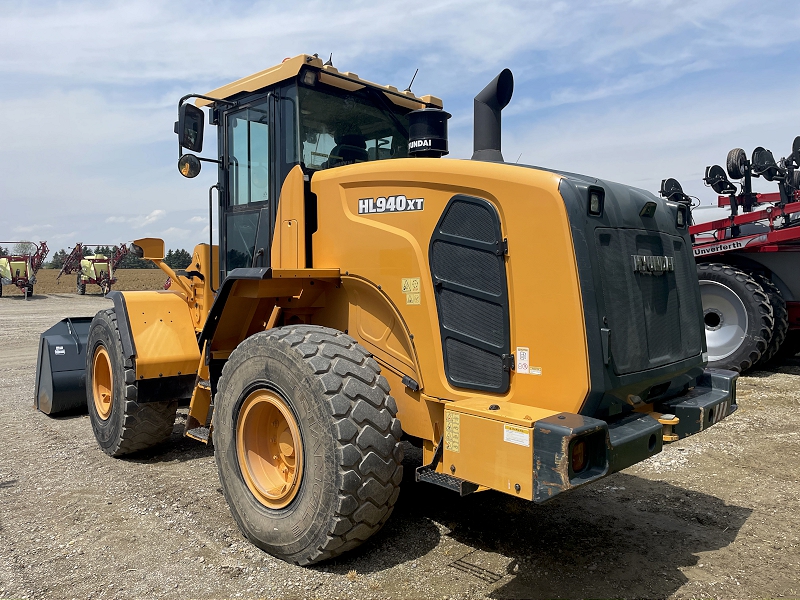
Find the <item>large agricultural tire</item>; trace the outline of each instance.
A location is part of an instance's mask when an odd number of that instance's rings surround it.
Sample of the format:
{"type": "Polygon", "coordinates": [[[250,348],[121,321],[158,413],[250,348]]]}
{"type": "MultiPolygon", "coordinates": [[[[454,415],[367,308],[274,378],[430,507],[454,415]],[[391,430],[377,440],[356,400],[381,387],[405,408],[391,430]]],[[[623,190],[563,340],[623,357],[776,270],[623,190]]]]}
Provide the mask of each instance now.
{"type": "Polygon", "coordinates": [[[213,416],[214,447],[222,488],[234,518],[244,535],[262,550],[287,561],[306,566],[331,558],[360,545],[386,523],[398,498],[402,476],[401,429],[396,406],[388,384],[372,356],[351,337],[333,329],[307,325],[294,325],[263,331],[243,341],[230,355],[219,381],[213,416]]]}
{"type": "Polygon", "coordinates": [[[102,450],[108,455],[116,457],[139,451],[156,445],[168,439],[173,431],[178,401],[143,402],[138,396],[138,389],[133,360],[124,358],[115,310],[108,309],[97,313],[91,324],[87,344],[86,384],[88,412],[95,436],[102,450]]]}
{"type": "Polygon", "coordinates": [[[768,298],[773,311],[773,326],[772,335],[767,348],[758,362],[759,365],[765,364],[775,357],[786,338],[789,326],[788,313],[786,303],[777,287],[768,277],[754,272],[751,277],[762,287],[768,298]]]}
{"type": "Polygon", "coordinates": [[[85,295],[86,289],[86,285],[82,280],[82,279],[80,272],[77,276],[76,290],[79,295],[85,295]]]}
{"type": "Polygon", "coordinates": [[[709,366],[744,372],[759,360],[769,346],[774,324],[771,304],[762,287],[746,272],[726,264],[716,263],[704,263],[697,266],[704,317],[709,366]]]}

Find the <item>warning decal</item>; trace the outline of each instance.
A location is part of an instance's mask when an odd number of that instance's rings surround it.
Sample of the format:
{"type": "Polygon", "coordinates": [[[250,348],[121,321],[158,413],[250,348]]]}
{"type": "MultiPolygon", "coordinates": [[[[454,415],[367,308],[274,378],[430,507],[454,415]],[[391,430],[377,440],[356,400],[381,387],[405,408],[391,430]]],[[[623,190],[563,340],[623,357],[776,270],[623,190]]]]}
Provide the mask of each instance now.
{"type": "Polygon", "coordinates": [[[530,353],[528,347],[516,347],[516,372],[522,374],[529,374],[530,370],[530,353]]]}
{"type": "Polygon", "coordinates": [[[507,442],[518,445],[528,447],[530,446],[530,434],[527,428],[506,424],[504,426],[504,441],[507,442]]]}
{"type": "Polygon", "coordinates": [[[453,452],[460,452],[460,414],[455,412],[446,410],[445,413],[445,450],[453,452]]]}

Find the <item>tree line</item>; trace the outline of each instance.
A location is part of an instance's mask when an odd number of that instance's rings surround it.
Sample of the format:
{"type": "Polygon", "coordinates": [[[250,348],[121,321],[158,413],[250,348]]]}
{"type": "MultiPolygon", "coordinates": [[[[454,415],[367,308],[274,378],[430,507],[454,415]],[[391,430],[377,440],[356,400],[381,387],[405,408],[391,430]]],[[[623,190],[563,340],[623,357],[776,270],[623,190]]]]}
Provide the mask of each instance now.
{"type": "MultiPolygon", "coordinates": [[[[184,249],[169,249],[163,261],[173,269],[186,269],[191,263],[192,255],[184,249]]],[[[153,269],[158,268],[152,261],[139,258],[128,252],[116,268],[121,269],[153,269]]],[[[106,246],[98,246],[94,247],[84,246],[82,255],[87,256],[100,254],[109,258],[113,257],[116,247],[106,246]]],[[[69,254],[65,249],[61,249],[52,255],[51,260],[43,265],[44,268],[61,269],[69,254]]],[[[8,255],[4,248],[0,247],[0,255],[8,255]]]]}

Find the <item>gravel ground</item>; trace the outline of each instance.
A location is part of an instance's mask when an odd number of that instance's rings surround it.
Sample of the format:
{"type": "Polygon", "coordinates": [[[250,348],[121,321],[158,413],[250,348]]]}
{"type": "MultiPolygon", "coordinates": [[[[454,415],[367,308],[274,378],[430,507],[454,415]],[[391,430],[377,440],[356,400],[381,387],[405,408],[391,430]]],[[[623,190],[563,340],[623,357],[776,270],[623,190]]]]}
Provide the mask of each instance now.
{"type": "Polygon", "coordinates": [[[221,494],[212,449],[180,436],[186,411],[180,411],[171,442],[128,460],[107,458],[95,444],[87,416],[51,418],[32,409],[38,334],[64,316],[90,315],[111,304],[103,298],[63,295],[37,296],[27,302],[18,297],[0,298],[0,598],[481,598],[622,597],[643,598],[741,598],[800,596],[800,486],[797,467],[800,457],[800,362],[797,358],[739,379],[740,411],[711,430],[671,445],[651,460],[540,506],[489,491],[462,498],[429,485],[413,483],[413,470],[422,457],[408,446],[405,479],[399,503],[387,526],[360,549],[334,561],[306,569],[288,565],[254,548],[239,534],[221,494]]]}

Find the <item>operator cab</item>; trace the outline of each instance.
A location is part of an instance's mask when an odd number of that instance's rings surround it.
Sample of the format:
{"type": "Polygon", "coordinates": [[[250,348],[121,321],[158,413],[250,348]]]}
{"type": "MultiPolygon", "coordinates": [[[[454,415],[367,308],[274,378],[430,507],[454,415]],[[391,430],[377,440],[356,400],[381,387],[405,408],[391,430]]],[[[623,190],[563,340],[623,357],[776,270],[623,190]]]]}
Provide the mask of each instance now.
{"type": "MultiPolygon", "coordinates": [[[[200,161],[217,162],[220,218],[220,281],[236,268],[270,267],[270,249],[275,226],[277,206],[282,184],[292,168],[300,164],[308,179],[317,171],[370,161],[408,157],[409,112],[429,106],[439,108],[442,102],[432,97],[417,99],[412,94],[368,83],[349,73],[341,74],[330,66],[323,66],[319,58],[302,55],[286,61],[281,66],[233,83],[199,97],[198,106],[210,105],[209,122],[218,127],[218,161],[184,154],[178,166],[183,175],[193,177],[200,171],[200,161]]],[[[202,150],[203,112],[196,107],[182,102],[189,97],[182,99],[179,122],[175,124],[181,147],[196,151],[202,150]]]]}

